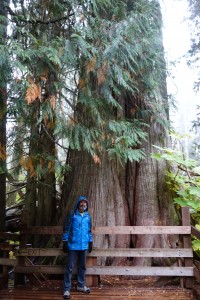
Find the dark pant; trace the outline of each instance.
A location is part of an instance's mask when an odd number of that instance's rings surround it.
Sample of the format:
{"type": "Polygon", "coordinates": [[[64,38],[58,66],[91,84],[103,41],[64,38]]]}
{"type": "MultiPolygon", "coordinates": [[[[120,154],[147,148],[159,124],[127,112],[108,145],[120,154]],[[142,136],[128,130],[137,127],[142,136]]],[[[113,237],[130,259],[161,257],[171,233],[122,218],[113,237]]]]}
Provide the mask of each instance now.
{"type": "Polygon", "coordinates": [[[71,287],[72,272],[76,261],[77,259],[77,278],[78,286],[80,287],[84,287],[86,284],[85,274],[86,270],[86,260],[87,250],[70,250],[68,254],[68,262],[65,268],[64,279],[64,291],[70,291],[71,287]]]}

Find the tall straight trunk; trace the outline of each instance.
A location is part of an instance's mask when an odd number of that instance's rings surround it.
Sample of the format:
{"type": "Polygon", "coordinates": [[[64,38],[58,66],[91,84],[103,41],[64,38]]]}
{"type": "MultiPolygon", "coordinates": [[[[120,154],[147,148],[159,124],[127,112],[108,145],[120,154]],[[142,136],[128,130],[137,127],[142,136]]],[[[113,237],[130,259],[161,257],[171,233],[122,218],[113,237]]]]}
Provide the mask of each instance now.
{"type": "Polygon", "coordinates": [[[42,168],[46,168],[46,174],[42,175],[38,183],[38,208],[36,221],[36,225],[51,225],[55,224],[56,218],[56,200],[55,177],[55,173],[54,164],[49,168],[49,161],[44,159],[51,156],[51,157],[55,155],[55,142],[49,137],[53,135],[53,127],[48,129],[48,135],[44,130],[40,135],[40,152],[44,158],[42,164],[42,168]]]}
{"type": "Polygon", "coordinates": [[[0,205],[1,209],[0,210],[0,231],[4,231],[5,229],[5,219],[6,199],[6,157],[4,156],[6,151],[6,92],[5,88],[3,91],[1,88],[0,93],[0,113],[1,111],[0,120],[0,151],[2,155],[0,159],[0,171],[1,169],[0,176],[0,185],[1,189],[0,198],[0,205]]]}
{"type": "MultiPolygon", "coordinates": [[[[1,64],[1,71],[0,69],[1,77],[5,79],[0,81],[0,87],[0,186],[1,190],[0,197],[0,231],[4,231],[5,229],[5,220],[6,198],[6,123],[7,95],[6,85],[7,85],[6,79],[7,75],[6,73],[8,69],[6,62],[5,64],[1,64]]],[[[4,44],[6,40],[6,24],[2,23],[2,21],[0,21],[1,28],[0,31],[0,41],[4,44]]],[[[4,1],[0,1],[0,16],[6,16],[5,8],[4,5],[4,1]]]]}
{"type": "MultiPolygon", "coordinates": [[[[21,156],[22,158],[23,152],[23,143],[24,135],[22,129],[23,125],[23,121],[21,117],[15,126],[15,136],[13,144],[14,144],[14,150],[13,152],[11,161],[9,165],[10,165],[10,170],[11,170],[9,175],[11,179],[7,185],[7,206],[9,207],[15,204],[16,202],[17,196],[19,191],[20,200],[22,200],[21,197],[23,194],[20,190],[16,191],[16,185],[18,188],[18,184],[14,184],[16,183],[20,180],[20,176],[19,174],[15,174],[15,171],[18,167],[21,156]]],[[[8,173],[7,175],[7,180],[8,178],[8,173]]]]}
{"type": "MultiPolygon", "coordinates": [[[[53,122],[47,123],[52,126],[48,129],[48,133],[43,129],[39,130],[37,124],[37,120],[40,109],[40,105],[38,101],[33,104],[33,110],[31,128],[31,135],[29,149],[29,155],[33,160],[35,170],[35,174],[28,173],[26,199],[26,204],[29,211],[29,225],[35,225],[39,226],[46,225],[46,226],[56,224],[56,200],[55,177],[55,172],[53,162],[51,166],[49,163],[48,157],[51,157],[55,155],[55,142],[49,136],[53,136],[53,122]],[[36,169],[39,168],[43,170],[44,174],[38,176],[36,169]],[[40,159],[36,158],[40,154],[40,159]]],[[[43,238],[38,236],[32,241],[34,244],[34,246],[40,246],[42,242],[44,246],[47,240],[48,239],[41,239],[43,238]]]]}
{"type": "MultiPolygon", "coordinates": [[[[155,124],[152,124],[148,131],[148,141],[144,145],[147,154],[145,159],[137,163],[129,163],[127,167],[127,184],[126,188],[127,194],[127,200],[129,204],[131,220],[131,225],[136,226],[165,225],[167,226],[176,224],[177,220],[172,198],[165,182],[165,172],[167,165],[163,162],[158,162],[150,157],[150,153],[154,152],[153,144],[157,145],[164,146],[160,138],[167,139],[164,136],[163,132],[155,132],[155,124]]],[[[176,247],[176,243],[179,243],[177,237],[172,239],[167,235],[140,235],[136,236],[133,236],[132,241],[133,247],[137,248],[168,247],[176,247]]],[[[135,258],[134,263],[136,265],[151,265],[153,261],[149,258],[135,258]]],[[[162,263],[169,264],[169,259],[157,260],[153,262],[157,264],[162,263]]]]}
{"type": "MultiPolygon", "coordinates": [[[[37,194],[37,178],[30,173],[32,172],[28,172],[27,177],[26,194],[25,198],[26,208],[28,209],[29,213],[29,224],[30,226],[34,226],[36,222],[36,204],[38,203],[37,194]]],[[[33,157],[32,158],[36,156],[38,151],[38,144],[39,130],[37,124],[37,120],[39,112],[39,101],[37,101],[32,104],[31,116],[30,133],[29,153],[29,157],[33,157]]]]}

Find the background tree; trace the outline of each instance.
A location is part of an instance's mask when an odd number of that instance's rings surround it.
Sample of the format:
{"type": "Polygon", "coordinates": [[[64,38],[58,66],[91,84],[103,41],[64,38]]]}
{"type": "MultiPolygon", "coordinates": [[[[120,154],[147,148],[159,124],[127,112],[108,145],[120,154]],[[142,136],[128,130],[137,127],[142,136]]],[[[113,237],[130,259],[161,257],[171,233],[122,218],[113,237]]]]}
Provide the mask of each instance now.
{"type": "MultiPolygon", "coordinates": [[[[191,46],[189,51],[188,52],[188,62],[189,66],[196,69],[198,74],[195,82],[194,83],[194,90],[199,93],[200,83],[200,71],[199,66],[200,44],[200,25],[199,21],[200,17],[200,5],[199,1],[195,0],[188,0],[190,11],[190,25],[193,29],[191,32],[191,46]]],[[[200,154],[199,150],[200,146],[199,121],[199,106],[197,106],[197,116],[193,123],[193,131],[195,135],[191,143],[190,144],[190,153],[194,158],[198,159],[200,154]]]]}
{"type": "Polygon", "coordinates": [[[7,23],[6,16],[5,3],[1,0],[0,7],[0,48],[1,52],[0,65],[0,188],[1,186],[0,203],[1,208],[0,213],[0,231],[5,231],[5,220],[6,198],[6,116],[7,94],[7,86],[9,74],[9,62],[7,53],[6,36],[7,23]]]}
{"type": "MultiPolygon", "coordinates": [[[[199,1],[195,0],[188,0],[190,11],[190,24],[193,29],[191,32],[192,37],[191,38],[191,47],[188,53],[189,55],[188,63],[192,66],[195,66],[195,68],[199,69],[199,63],[198,65],[199,59],[200,49],[199,38],[200,26],[199,22],[200,14],[200,6],[199,1]]],[[[199,91],[200,83],[200,72],[194,85],[194,89],[197,91],[199,91]]]]}
{"type": "MultiPolygon", "coordinates": [[[[45,225],[55,224],[56,218],[55,212],[56,208],[55,171],[54,166],[56,157],[56,153],[54,137],[55,114],[54,113],[57,75],[55,70],[59,68],[59,60],[57,60],[56,40],[60,32],[55,19],[51,23],[56,25],[50,29],[49,19],[51,12],[52,6],[44,5],[40,6],[38,2],[26,1],[26,3],[16,2],[12,7],[8,6],[6,7],[11,20],[10,24],[11,28],[10,38],[11,42],[10,52],[10,57],[13,67],[13,79],[10,84],[10,91],[9,113],[12,117],[14,121],[10,138],[18,136],[18,140],[13,149],[18,162],[15,168],[15,172],[21,173],[26,183],[25,203],[30,213],[30,224],[45,225]],[[18,123],[21,126],[20,133],[23,133],[24,140],[19,137],[19,131],[18,123]],[[50,45],[54,43],[54,48],[50,45]]],[[[52,7],[55,9],[55,16],[60,18],[60,10],[56,11],[56,7],[52,7]]]]}

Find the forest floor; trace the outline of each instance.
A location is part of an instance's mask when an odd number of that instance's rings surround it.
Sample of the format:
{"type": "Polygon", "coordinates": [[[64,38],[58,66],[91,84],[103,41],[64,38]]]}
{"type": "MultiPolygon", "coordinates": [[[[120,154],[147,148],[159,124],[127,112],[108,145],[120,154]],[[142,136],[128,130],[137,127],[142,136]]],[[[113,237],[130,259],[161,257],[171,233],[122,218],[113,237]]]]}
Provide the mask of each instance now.
{"type": "MultiPolygon", "coordinates": [[[[178,280],[172,280],[164,278],[147,277],[143,278],[129,278],[112,276],[102,276],[101,283],[98,287],[91,287],[91,294],[81,294],[76,291],[76,282],[73,280],[73,287],[71,291],[71,299],[76,300],[124,300],[128,299],[141,300],[195,300],[200,299],[195,297],[192,289],[181,288],[178,280]]],[[[46,280],[41,283],[36,285],[32,285],[28,283],[23,286],[21,285],[13,286],[12,282],[9,283],[8,287],[1,287],[0,292],[0,300],[34,300],[38,299],[47,300],[53,299],[59,300],[63,299],[63,282],[60,280],[46,280]]]]}

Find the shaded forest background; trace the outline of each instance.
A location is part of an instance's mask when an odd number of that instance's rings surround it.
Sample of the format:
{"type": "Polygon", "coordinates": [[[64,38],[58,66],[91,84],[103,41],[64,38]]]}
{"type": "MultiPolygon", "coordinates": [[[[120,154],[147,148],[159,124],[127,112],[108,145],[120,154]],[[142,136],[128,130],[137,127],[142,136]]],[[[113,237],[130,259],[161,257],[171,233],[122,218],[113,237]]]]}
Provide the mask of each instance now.
{"type": "MultiPolygon", "coordinates": [[[[171,146],[170,136],[169,105],[166,84],[166,68],[162,38],[162,19],[159,1],[104,0],[80,1],[75,0],[33,1],[17,1],[1,1],[0,6],[0,45],[1,49],[0,64],[1,71],[0,104],[0,184],[1,188],[0,201],[0,231],[6,230],[6,208],[20,203],[29,210],[29,225],[52,225],[63,224],[63,217],[72,210],[79,195],[88,195],[94,226],[131,225],[172,225],[179,223],[178,206],[173,203],[174,191],[167,186],[166,173],[171,167],[167,160],[155,160],[151,154],[161,149],[171,146]]],[[[129,237],[122,238],[102,236],[95,240],[95,247],[173,247],[179,240],[170,240],[168,236],[145,236],[129,237]]],[[[142,265],[152,265],[151,258],[136,258],[133,264],[142,265]]],[[[35,246],[45,246],[47,242],[39,238],[29,241],[35,246]]]]}

